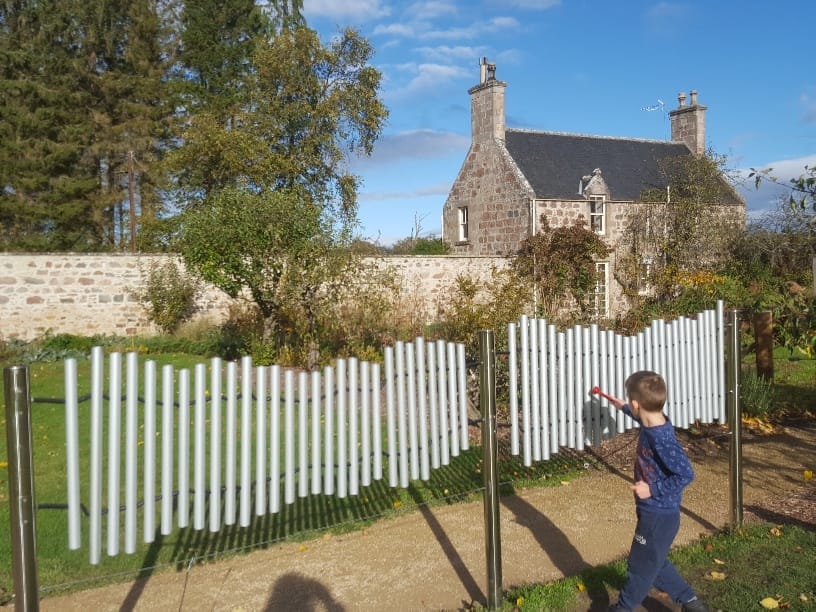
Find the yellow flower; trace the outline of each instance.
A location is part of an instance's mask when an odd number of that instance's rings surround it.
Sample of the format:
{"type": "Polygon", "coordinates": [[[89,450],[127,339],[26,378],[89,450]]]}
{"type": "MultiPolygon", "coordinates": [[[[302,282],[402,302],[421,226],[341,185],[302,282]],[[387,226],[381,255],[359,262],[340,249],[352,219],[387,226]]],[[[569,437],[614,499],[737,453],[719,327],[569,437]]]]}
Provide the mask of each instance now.
{"type": "Polygon", "coordinates": [[[577,587],[579,591],[584,592],[586,589],[586,587],[583,582],[579,582],[577,586],[577,587]]]}
{"type": "Polygon", "coordinates": [[[518,597],[516,601],[516,606],[519,607],[524,604],[524,598],[522,597],[518,597]]]}
{"type": "Polygon", "coordinates": [[[803,474],[804,480],[809,482],[813,477],[813,471],[811,470],[804,470],[803,474]]]}
{"type": "Polygon", "coordinates": [[[398,508],[402,506],[402,502],[400,501],[394,501],[393,504],[393,508],[398,508]]]}
{"type": "Polygon", "coordinates": [[[2,461],[4,462],[0,462],[0,469],[9,467],[8,466],[8,462],[6,461],[2,461]]]}

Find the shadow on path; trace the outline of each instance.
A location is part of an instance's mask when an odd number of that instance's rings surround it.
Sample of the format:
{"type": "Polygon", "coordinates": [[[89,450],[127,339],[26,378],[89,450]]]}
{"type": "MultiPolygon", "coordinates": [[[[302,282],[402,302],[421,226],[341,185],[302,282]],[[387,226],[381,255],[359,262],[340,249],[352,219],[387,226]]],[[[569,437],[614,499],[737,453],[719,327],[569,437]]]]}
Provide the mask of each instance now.
{"type": "Polygon", "coordinates": [[[439,522],[425,503],[411,486],[408,490],[417,505],[418,510],[422,515],[448,559],[472,601],[462,603],[469,606],[472,602],[479,602],[484,605],[488,599],[469,570],[439,522]]]}
{"type": "Polygon", "coordinates": [[[134,610],[146,587],[149,580],[155,569],[156,563],[164,541],[164,537],[157,528],[154,540],[149,547],[142,564],[142,569],[137,578],[132,585],[120,608],[121,612],[130,612],[134,610]]]}
{"type": "Polygon", "coordinates": [[[345,612],[345,608],[333,598],[326,586],[317,581],[296,573],[289,573],[283,575],[277,580],[263,610],[271,612],[275,611],[308,612],[318,611],[337,612],[345,612]]]}

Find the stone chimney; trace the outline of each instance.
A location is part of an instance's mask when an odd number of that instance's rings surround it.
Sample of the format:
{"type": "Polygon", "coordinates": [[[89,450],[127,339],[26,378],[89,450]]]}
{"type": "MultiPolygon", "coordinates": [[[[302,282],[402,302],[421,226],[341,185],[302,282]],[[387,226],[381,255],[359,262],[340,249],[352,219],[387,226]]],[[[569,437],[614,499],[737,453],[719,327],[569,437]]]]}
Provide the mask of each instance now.
{"type": "Polygon", "coordinates": [[[505,90],[507,83],[495,79],[496,63],[488,63],[486,58],[482,58],[480,62],[480,83],[468,90],[471,97],[471,114],[472,140],[474,144],[488,142],[495,139],[504,141],[505,135],[505,90]]]}
{"type": "Polygon", "coordinates": [[[692,152],[698,155],[704,154],[706,149],[705,136],[705,113],[707,107],[698,104],[697,91],[693,90],[689,93],[690,105],[686,107],[686,95],[682,91],[678,95],[678,108],[669,113],[671,121],[671,141],[681,142],[687,145],[692,152]]]}

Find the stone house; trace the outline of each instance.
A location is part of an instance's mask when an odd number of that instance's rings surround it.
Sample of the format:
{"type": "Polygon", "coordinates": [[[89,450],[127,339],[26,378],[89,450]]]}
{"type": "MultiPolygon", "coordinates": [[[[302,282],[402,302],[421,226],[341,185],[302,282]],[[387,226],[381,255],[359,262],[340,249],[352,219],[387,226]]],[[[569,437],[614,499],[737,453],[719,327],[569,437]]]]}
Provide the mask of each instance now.
{"type": "MultiPolygon", "coordinates": [[[[683,93],[678,96],[678,108],[670,112],[671,141],[598,136],[505,128],[505,90],[508,84],[495,78],[495,65],[482,59],[479,85],[470,88],[472,141],[465,160],[453,184],[443,209],[443,238],[455,255],[510,256],[516,253],[522,240],[536,233],[539,220],[543,214],[551,227],[570,225],[581,218],[614,249],[606,261],[597,261],[598,282],[595,293],[595,313],[598,318],[608,318],[627,309],[627,302],[613,275],[618,242],[627,224],[628,212],[639,203],[644,190],[668,189],[668,181],[661,169],[662,159],[705,154],[705,106],[699,105],[696,90],[690,93],[689,106],[683,93]]],[[[723,210],[739,224],[745,224],[745,203],[723,179],[723,201],[711,205],[723,210]]]]}

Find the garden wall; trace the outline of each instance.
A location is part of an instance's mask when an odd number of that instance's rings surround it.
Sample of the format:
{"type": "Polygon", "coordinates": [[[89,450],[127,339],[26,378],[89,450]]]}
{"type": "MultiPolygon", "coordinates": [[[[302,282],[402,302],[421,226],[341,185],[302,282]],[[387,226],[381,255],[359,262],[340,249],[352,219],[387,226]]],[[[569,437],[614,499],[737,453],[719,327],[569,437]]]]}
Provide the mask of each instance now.
{"type": "MultiPolygon", "coordinates": [[[[149,335],[158,330],[147,320],[143,307],[133,294],[142,288],[152,264],[173,257],[164,255],[86,254],[0,254],[0,339],[31,340],[45,333],[68,333],[82,335],[149,335]]],[[[459,274],[489,280],[493,267],[504,268],[507,263],[507,259],[490,257],[446,256],[405,256],[372,258],[377,265],[392,267],[405,291],[423,305],[427,322],[432,322],[440,298],[459,274]]],[[[214,287],[206,287],[199,298],[197,318],[217,324],[224,321],[232,300],[214,287]]]]}

